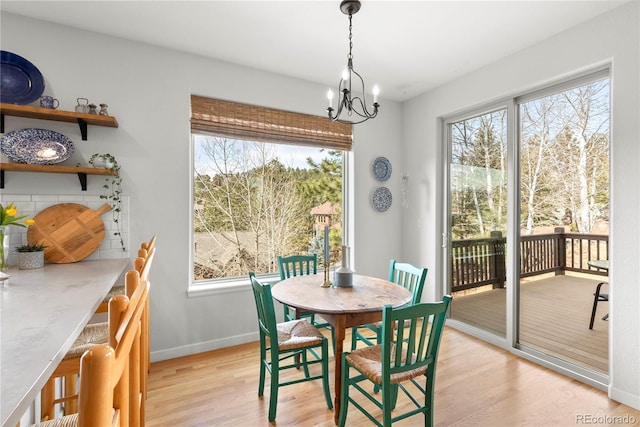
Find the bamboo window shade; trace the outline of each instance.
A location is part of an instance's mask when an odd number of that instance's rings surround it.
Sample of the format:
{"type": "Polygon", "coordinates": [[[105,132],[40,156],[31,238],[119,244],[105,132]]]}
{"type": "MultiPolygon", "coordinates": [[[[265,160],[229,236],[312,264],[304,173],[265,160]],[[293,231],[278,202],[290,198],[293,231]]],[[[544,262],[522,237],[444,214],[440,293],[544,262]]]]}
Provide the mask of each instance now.
{"type": "Polygon", "coordinates": [[[348,123],[334,122],[325,117],[316,116],[228,101],[191,95],[191,132],[195,133],[235,139],[276,143],[302,145],[350,151],[352,146],[352,125],[348,123]]]}

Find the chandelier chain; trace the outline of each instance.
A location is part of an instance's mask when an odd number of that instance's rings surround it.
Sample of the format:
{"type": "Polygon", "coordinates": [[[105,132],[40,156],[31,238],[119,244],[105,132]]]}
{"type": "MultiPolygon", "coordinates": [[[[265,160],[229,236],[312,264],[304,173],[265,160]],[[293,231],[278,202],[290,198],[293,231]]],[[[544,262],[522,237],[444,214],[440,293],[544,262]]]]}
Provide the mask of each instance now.
{"type": "Polygon", "coordinates": [[[348,58],[351,59],[353,58],[352,51],[353,44],[352,39],[352,15],[350,12],[349,17],[349,51],[348,58]]]}

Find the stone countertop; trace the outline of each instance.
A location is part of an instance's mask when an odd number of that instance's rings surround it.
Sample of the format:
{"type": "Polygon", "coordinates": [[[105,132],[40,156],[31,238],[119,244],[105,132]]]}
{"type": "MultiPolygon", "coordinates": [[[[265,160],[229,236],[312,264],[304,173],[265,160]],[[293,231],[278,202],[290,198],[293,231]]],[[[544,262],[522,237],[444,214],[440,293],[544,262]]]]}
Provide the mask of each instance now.
{"type": "Polygon", "coordinates": [[[0,289],[0,415],[1,425],[14,427],[46,382],[84,327],[89,321],[100,303],[128,265],[128,258],[79,262],[68,264],[46,264],[44,268],[29,270],[12,269],[7,272],[11,276],[6,285],[0,289]]]}

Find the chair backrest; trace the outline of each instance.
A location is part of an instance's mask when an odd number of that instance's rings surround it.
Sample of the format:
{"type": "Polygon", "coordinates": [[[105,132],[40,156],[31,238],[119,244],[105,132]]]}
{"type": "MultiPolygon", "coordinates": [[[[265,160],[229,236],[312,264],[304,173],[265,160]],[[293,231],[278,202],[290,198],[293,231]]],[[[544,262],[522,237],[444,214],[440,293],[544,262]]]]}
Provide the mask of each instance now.
{"type": "MultiPolygon", "coordinates": [[[[134,261],[134,268],[139,274],[142,280],[148,281],[149,275],[150,270],[155,253],[155,248],[152,248],[147,254],[147,250],[140,249],[138,256],[134,261]]],[[[125,294],[130,297],[131,297],[133,291],[127,288],[125,282],[125,294]]]]}
{"type": "Polygon", "coordinates": [[[278,256],[277,259],[281,280],[284,280],[293,276],[316,274],[317,272],[317,254],[311,255],[295,255],[286,257],[278,256]]]}
{"type": "Polygon", "coordinates": [[[78,401],[78,423],[79,427],[112,425],[112,421],[117,417],[120,426],[140,426],[144,402],[140,399],[140,354],[141,320],[148,295],[149,283],[141,280],[137,271],[131,270],[125,276],[126,285],[133,290],[131,299],[124,295],[117,295],[109,301],[109,345],[95,345],[83,355],[80,362],[80,385],[78,401]]]}
{"type": "Polygon", "coordinates": [[[278,339],[273,301],[270,284],[261,284],[256,278],[254,273],[250,272],[249,274],[257,310],[258,322],[261,333],[261,336],[269,337],[272,344],[271,350],[277,354],[277,347],[278,339]]]}
{"type": "Polygon", "coordinates": [[[156,238],[155,234],[150,240],[149,242],[142,242],[141,246],[141,250],[142,249],[149,251],[154,248],[156,239],[156,238]]]}
{"type": "Polygon", "coordinates": [[[394,309],[390,306],[385,306],[383,313],[382,369],[383,381],[389,381],[390,375],[404,373],[415,370],[427,371],[431,380],[435,377],[435,370],[439,347],[449,305],[451,300],[451,296],[444,296],[442,302],[430,303],[421,303],[394,309]]]}
{"type": "Polygon", "coordinates": [[[420,302],[422,293],[428,270],[427,268],[419,268],[407,263],[400,263],[393,259],[390,261],[389,272],[389,276],[388,280],[398,284],[409,290],[412,294],[412,305],[420,302]]]}
{"type": "Polygon", "coordinates": [[[136,270],[140,271],[141,280],[148,280],[149,273],[155,253],[156,249],[154,247],[147,251],[146,257],[138,257],[135,261],[142,258],[143,262],[142,263],[141,268],[137,268],[136,264],[136,270]]]}

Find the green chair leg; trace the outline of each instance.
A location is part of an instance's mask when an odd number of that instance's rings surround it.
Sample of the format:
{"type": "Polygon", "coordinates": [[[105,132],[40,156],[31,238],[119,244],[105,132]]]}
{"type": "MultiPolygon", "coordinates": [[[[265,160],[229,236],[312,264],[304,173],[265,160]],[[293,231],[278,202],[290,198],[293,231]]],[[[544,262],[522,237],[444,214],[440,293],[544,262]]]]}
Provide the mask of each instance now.
{"type": "Polygon", "coordinates": [[[357,328],[352,328],[352,334],[351,347],[351,351],[355,350],[357,345],[357,328]]]}
{"type": "Polygon", "coordinates": [[[308,368],[307,359],[307,350],[303,350],[301,353],[301,358],[303,366],[305,377],[305,378],[309,378],[310,376],[308,368]]]}
{"type": "Polygon", "coordinates": [[[333,409],[333,405],[330,391],[329,386],[329,382],[328,349],[326,345],[322,347],[322,361],[323,359],[322,367],[322,374],[323,378],[322,382],[323,382],[325,398],[329,409],[333,409]]]}
{"type": "Polygon", "coordinates": [[[271,380],[270,393],[270,398],[268,420],[270,421],[274,421],[276,416],[277,404],[278,393],[279,383],[279,368],[277,364],[272,364],[271,380]]]}
{"type": "Polygon", "coordinates": [[[259,382],[258,397],[262,397],[264,393],[264,389],[266,370],[266,353],[265,348],[266,346],[262,336],[261,335],[260,356],[260,373],[259,382]]]}
{"type": "Polygon", "coordinates": [[[342,367],[342,375],[341,382],[343,386],[341,391],[340,410],[338,425],[340,427],[344,427],[346,423],[346,419],[348,411],[349,395],[349,391],[350,387],[346,386],[349,378],[349,365],[345,361],[346,355],[349,353],[343,352],[341,361],[342,367]]]}

